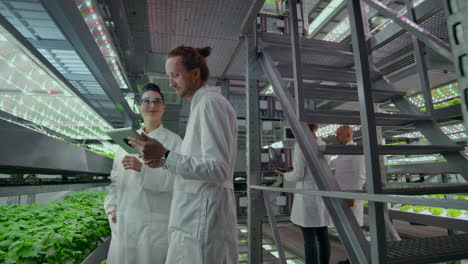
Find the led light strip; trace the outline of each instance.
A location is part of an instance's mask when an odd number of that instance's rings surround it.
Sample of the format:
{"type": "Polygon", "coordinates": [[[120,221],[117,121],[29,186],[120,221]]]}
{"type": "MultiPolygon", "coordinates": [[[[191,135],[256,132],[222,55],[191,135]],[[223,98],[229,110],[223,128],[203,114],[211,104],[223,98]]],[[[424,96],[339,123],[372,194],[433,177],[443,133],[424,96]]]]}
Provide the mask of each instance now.
{"type": "MultiPolygon", "coordinates": [[[[63,83],[58,79],[17,41],[7,31],[0,27],[0,62],[1,66],[0,85],[0,110],[47,128],[74,139],[109,139],[104,130],[112,128],[107,122],[98,115],[85,103],[79,98],[63,83]]],[[[39,127],[34,130],[44,133],[43,129],[39,127]]]]}
{"type": "MultiPolygon", "coordinates": [[[[329,124],[331,125],[327,125],[319,127],[316,134],[317,134],[318,137],[326,138],[332,136],[333,136],[336,134],[336,130],[341,126],[343,126],[340,124],[329,124]]],[[[354,130],[352,131],[356,131],[360,130],[360,127],[362,126],[356,125],[350,125],[350,127],[354,130]]]]}
{"type": "MultiPolygon", "coordinates": [[[[431,90],[432,98],[433,101],[435,106],[439,105],[443,102],[456,98],[460,97],[460,92],[458,87],[458,83],[454,82],[443,86],[438,88],[435,88],[431,90]]],[[[420,108],[425,106],[424,105],[425,101],[422,94],[420,92],[419,94],[409,97],[410,102],[420,108]]]]}
{"type": "Polygon", "coordinates": [[[76,5],[84,19],[100,50],[102,55],[105,59],[110,69],[118,83],[121,89],[128,89],[128,85],[124,77],[121,63],[118,56],[110,34],[107,29],[101,15],[99,13],[93,0],[75,0],[76,5]]]}

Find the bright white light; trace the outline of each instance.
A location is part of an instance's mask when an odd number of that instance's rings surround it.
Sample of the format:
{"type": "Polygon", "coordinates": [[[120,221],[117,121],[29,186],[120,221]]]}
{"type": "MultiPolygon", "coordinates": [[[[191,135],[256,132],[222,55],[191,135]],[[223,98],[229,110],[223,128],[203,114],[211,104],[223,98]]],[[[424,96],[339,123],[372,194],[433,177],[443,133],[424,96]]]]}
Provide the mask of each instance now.
{"type": "Polygon", "coordinates": [[[262,245],[262,247],[266,250],[272,250],[273,248],[269,245],[262,245]]]}
{"type": "MultiPolygon", "coordinates": [[[[8,62],[11,67],[3,69],[0,78],[0,86],[8,86],[9,92],[0,92],[0,108],[1,110],[57,132],[75,139],[109,139],[103,130],[112,128],[109,124],[98,115],[86,104],[80,99],[63,83],[50,73],[46,73],[43,69],[48,69],[37,61],[32,54],[22,49],[21,44],[12,37],[7,31],[0,27],[0,35],[9,41],[0,42],[0,65],[8,62]],[[12,59],[17,57],[21,58],[20,60],[12,59]]],[[[38,127],[40,132],[44,131],[38,127]]]]}
{"type": "Polygon", "coordinates": [[[272,148],[276,149],[280,149],[284,148],[284,145],[282,141],[278,141],[278,142],[273,143],[269,145],[266,145],[261,148],[266,149],[267,149],[271,147],[272,148]]]}

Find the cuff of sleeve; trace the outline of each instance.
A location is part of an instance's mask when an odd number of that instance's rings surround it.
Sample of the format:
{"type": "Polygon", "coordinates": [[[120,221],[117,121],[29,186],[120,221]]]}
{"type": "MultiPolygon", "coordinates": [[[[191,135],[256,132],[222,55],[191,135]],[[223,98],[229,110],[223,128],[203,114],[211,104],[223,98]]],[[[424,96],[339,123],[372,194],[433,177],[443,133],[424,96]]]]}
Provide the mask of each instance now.
{"type": "Polygon", "coordinates": [[[148,167],[149,169],[149,167],[142,163],[142,165],[140,171],[138,172],[137,173],[138,176],[143,177],[145,174],[147,170],[148,167]]]}
{"type": "Polygon", "coordinates": [[[174,173],[176,172],[177,160],[179,154],[175,152],[171,151],[166,159],[166,161],[165,165],[168,170],[174,173]]]}
{"type": "Polygon", "coordinates": [[[116,210],[117,209],[115,205],[109,205],[111,206],[107,206],[105,209],[105,213],[108,214],[112,211],[116,210]]]}

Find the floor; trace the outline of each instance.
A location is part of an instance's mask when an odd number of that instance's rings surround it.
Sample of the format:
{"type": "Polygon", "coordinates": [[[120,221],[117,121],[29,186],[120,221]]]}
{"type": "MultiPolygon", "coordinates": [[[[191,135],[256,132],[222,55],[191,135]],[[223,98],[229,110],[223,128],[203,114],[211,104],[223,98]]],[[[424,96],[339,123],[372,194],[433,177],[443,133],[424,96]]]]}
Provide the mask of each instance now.
{"type": "MultiPolygon", "coordinates": [[[[303,264],[303,240],[302,233],[299,227],[289,222],[278,223],[278,230],[282,242],[285,248],[285,252],[287,260],[287,264],[303,264]]],[[[395,220],[394,224],[399,233],[402,238],[411,238],[435,236],[442,236],[447,235],[447,230],[442,228],[418,225],[413,225],[406,222],[395,220]]],[[[270,225],[267,223],[263,225],[263,235],[264,263],[279,264],[279,260],[270,225]]],[[[330,231],[331,243],[331,257],[330,264],[335,264],[339,261],[343,260],[347,258],[346,253],[336,233],[337,232],[330,231]]],[[[240,225],[240,263],[247,263],[247,229],[246,225],[240,225]]],[[[363,228],[367,233],[368,227],[367,216],[365,219],[363,228]]],[[[466,263],[464,260],[460,263],[466,263]]]]}

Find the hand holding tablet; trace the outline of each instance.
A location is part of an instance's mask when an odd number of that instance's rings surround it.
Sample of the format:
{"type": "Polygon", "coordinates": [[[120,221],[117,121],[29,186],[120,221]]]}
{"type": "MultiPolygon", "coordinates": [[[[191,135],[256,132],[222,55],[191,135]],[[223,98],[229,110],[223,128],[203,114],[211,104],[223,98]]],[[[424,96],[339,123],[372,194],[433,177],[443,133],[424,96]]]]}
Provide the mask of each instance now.
{"type": "Polygon", "coordinates": [[[126,137],[131,136],[132,136],[139,139],[140,140],[144,141],[145,139],[140,135],[132,128],[128,127],[128,128],[113,129],[105,132],[113,139],[115,143],[121,146],[127,153],[132,154],[140,154],[140,152],[129,143],[129,139],[126,137]]]}

